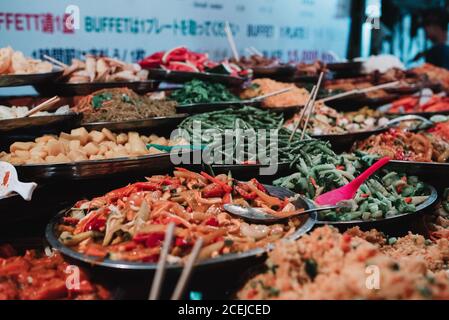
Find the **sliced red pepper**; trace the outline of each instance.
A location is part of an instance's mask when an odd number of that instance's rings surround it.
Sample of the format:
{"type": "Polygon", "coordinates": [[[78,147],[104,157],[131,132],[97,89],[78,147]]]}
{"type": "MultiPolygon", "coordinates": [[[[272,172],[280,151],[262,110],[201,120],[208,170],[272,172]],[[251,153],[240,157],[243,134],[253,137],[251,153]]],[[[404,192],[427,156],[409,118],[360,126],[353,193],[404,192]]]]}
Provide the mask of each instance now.
{"type": "Polygon", "coordinates": [[[364,193],[360,195],[362,198],[368,198],[370,195],[366,193],[364,193]]]}
{"type": "Polygon", "coordinates": [[[226,193],[223,198],[222,202],[224,203],[222,204],[230,204],[232,202],[231,193],[226,193]]]}
{"type": "Polygon", "coordinates": [[[345,169],[345,166],[341,165],[337,165],[336,168],[336,169],[341,171],[345,169]]]}
{"type": "Polygon", "coordinates": [[[314,178],[312,177],[309,178],[309,179],[311,183],[314,187],[315,188],[317,189],[319,187],[316,182],[314,178]]]}
{"type": "Polygon", "coordinates": [[[250,193],[246,191],[242,188],[238,186],[235,186],[234,188],[236,192],[242,196],[245,200],[255,200],[257,198],[257,194],[254,192],[250,193]]]}
{"type": "Polygon", "coordinates": [[[261,191],[266,193],[267,192],[266,188],[256,179],[255,178],[251,179],[251,182],[261,191]]]}
{"type": "Polygon", "coordinates": [[[202,191],[202,196],[205,198],[222,198],[225,193],[223,189],[219,184],[214,183],[207,185],[202,191]]]}
{"type": "Polygon", "coordinates": [[[66,224],[74,226],[77,225],[80,220],[72,217],[63,217],[63,222],[66,224]]]}
{"type": "Polygon", "coordinates": [[[153,183],[149,182],[140,182],[133,184],[136,190],[143,191],[156,191],[161,189],[160,185],[158,184],[153,183]]]}
{"type": "Polygon", "coordinates": [[[175,242],[175,246],[182,247],[187,247],[193,245],[185,239],[186,238],[180,237],[176,237],[175,242]]]}
{"type": "Polygon", "coordinates": [[[411,197],[407,197],[404,199],[405,203],[409,204],[412,203],[412,198],[411,197]]]}
{"type": "Polygon", "coordinates": [[[96,217],[92,219],[85,225],[84,230],[85,231],[99,231],[104,227],[105,227],[107,219],[103,217],[96,217]]]}
{"type": "Polygon", "coordinates": [[[225,192],[225,193],[229,193],[232,192],[232,187],[227,184],[224,182],[216,178],[211,176],[208,174],[204,172],[201,172],[201,175],[205,178],[212,182],[217,184],[221,186],[225,192]]]}
{"type": "Polygon", "coordinates": [[[218,227],[219,225],[219,221],[214,217],[212,217],[207,220],[206,220],[205,224],[209,226],[218,227]]]}
{"type": "Polygon", "coordinates": [[[143,244],[147,247],[151,248],[154,247],[159,246],[164,239],[165,235],[164,233],[160,232],[154,232],[156,233],[142,234],[138,234],[134,236],[133,241],[143,244]]]}

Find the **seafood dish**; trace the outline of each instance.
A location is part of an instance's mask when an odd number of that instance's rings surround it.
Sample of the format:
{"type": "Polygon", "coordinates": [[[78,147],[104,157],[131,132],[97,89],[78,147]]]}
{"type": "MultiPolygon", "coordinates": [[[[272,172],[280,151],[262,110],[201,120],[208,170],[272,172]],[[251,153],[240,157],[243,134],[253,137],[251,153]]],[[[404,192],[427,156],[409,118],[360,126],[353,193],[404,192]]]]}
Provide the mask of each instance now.
{"type": "Polygon", "coordinates": [[[246,207],[256,207],[267,213],[281,217],[286,217],[297,214],[304,209],[297,209],[290,199],[279,199],[269,195],[264,186],[255,179],[247,182],[236,181],[228,175],[211,176],[204,172],[198,173],[177,167],[172,176],[158,175],[149,177],[143,182],[138,182],[110,192],[101,197],[77,202],[61,220],[56,229],[61,243],[80,253],[94,257],[146,263],[157,262],[168,223],[175,223],[175,240],[168,259],[169,263],[182,263],[184,258],[188,256],[195,242],[201,237],[204,241],[199,256],[200,260],[213,258],[223,255],[242,252],[256,248],[262,248],[274,241],[291,235],[301,223],[301,218],[295,217],[283,224],[263,225],[250,224],[227,213],[222,206],[227,203],[231,203],[246,207]]]}
{"type": "Polygon", "coordinates": [[[0,75],[10,75],[27,74],[48,73],[52,71],[53,67],[51,63],[37,59],[34,59],[23,56],[25,55],[20,51],[16,51],[9,47],[0,48],[0,75]]]}
{"type": "Polygon", "coordinates": [[[70,133],[61,132],[59,136],[53,135],[45,135],[37,138],[33,141],[22,141],[11,144],[9,148],[9,153],[4,151],[0,152],[0,161],[5,161],[15,165],[44,164],[67,163],[91,160],[101,160],[106,159],[135,157],[162,153],[164,152],[154,147],[147,148],[147,144],[153,144],[165,146],[170,146],[184,144],[181,140],[174,141],[155,135],[145,136],[136,132],[118,133],[113,133],[109,130],[104,128],[100,131],[93,130],[89,132],[81,126],[80,128],[72,129],[70,133]]]}
{"type": "Polygon", "coordinates": [[[419,300],[440,299],[449,300],[449,278],[447,274],[447,267],[449,260],[449,243],[446,238],[433,242],[420,235],[412,234],[399,238],[388,238],[376,230],[364,232],[357,228],[353,228],[342,234],[334,227],[326,226],[314,230],[310,235],[306,235],[295,242],[281,242],[269,254],[265,272],[255,276],[247,282],[237,295],[239,299],[251,300],[272,299],[299,300],[342,300],[357,299],[372,300],[388,299],[392,300],[405,299],[419,300]],[[368,285],[367,278],[374,267],[381,275],[378,281],[368,285]]]}
{"type": "Polygon", "coordinates": [[[72,83],[82,83],[105,82],[114,82],[127,81],[131,82],[148,80],[148,71],[144,70],[137,64],[130,64],[113,58],[100,56],[86,55],[84,61],[77,59],[73,59],[71,65],[66,67],[62,76],[62,78],[65,82],[72,83]]]}
{"type": "Polygon", "coordinates": [[[80,99],[72,109],[75,112],[83,113],[83,123],[106,122],[116,122],[132,120],[138,120],[166,116],[171,116],[176,114],[176,102],[163,99],[156,99],[149,96],[139,95],[127,88],[114,88],[112,89],[103,89],[95,92],[80,99]]]}

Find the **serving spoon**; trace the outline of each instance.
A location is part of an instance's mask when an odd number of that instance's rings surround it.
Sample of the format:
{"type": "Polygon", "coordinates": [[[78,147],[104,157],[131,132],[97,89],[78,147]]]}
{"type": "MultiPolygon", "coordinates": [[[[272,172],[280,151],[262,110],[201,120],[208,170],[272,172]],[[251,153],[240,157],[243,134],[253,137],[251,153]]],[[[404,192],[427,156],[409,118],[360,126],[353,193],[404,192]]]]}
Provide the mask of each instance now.
{"type": "Polygon", "coordinates": [[[317,212],[331,210],[336,209],[344,207],[340,205],[321,207],[305,210],[289,216],[284,217],[280,217],[272,215],[266,213],[260,209],[256,209],[251,207],[243,207],[238,205],[230,204],[225,204],[223,207],[226,211],[247,221],[260,224],[272,224],[290,219],[295,217],[313,212],[317,212]]]}
{"type": "Polygon", "coordinates": [[[18,193],[25,201],[30,201],[33,193],[38,184],[34,183],[24,183],[19,181],[17,176],[17,172],[14,166],[7,162],[0,161],[0,199],[5,198],[14,192],[18,193]]]}
{"type": "Polygon", "coordinates": [[[349,200],[353,199],[356,193],[360,187],[370,176],[390,162],[391,158],[385,157],[376,162],[365,171],[352,181],[344,186],[321,195],[315,199],[315,202],[320,205],[335,205],[340,202],[345,200],[349,200]]]}

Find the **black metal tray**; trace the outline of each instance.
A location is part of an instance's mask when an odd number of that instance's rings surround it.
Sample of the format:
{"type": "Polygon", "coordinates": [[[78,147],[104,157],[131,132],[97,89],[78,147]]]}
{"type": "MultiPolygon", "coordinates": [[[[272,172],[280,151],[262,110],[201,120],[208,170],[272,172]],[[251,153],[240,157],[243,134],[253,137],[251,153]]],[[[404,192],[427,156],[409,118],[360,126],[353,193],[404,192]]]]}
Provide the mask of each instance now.
{"type": "Polygon", "coordinates": [[[82,118],[82,114],[74,113],[63,115],[54,115],[42,116],[26,117],[11,119],[0,120],[0,133],[15,132],[23,130],[27,131],[34,130],[45,127],[47,129],[54,126],[66,124],[75,127],[80,124],[82,118]]]}
{"type": "Polygon", "coordinates": [[[349,133],[339,134],[317,135],[311,137],[313,138],[330,142],[334,150],[338,152],[344,151],[348,151],[356,141],[362,140],[371,136],[372,135],[379,134],[387,131],[388,129],[386,126],[381,128],[373,129],[373,130],[353,132],[349,133]]]}
{"type": "Polygon", "coordinates": [[[163,127],[165,129],[173,129],[186,118],[187,118],[189,114],[183,113],[171,116],[163,117],[158,117],[150,118],[142,120],[134,120],[115,122],[104,122],[82,123],[81,126],[85,127],[88,131],[92,130],[96,130],[101,131],[101,129],[106,128],[112,131],[117,132],[135,130],[139,131],[139,130],[159,128],[163,127]]]}
{"type": "Polygon", "coordinates": [[[78,83],[52,82],[40,84],[35,84],[34,87],[39,94],[46,96],[51,96],[55,95],[64,96],[76,96],[87,95],[102,89],[119,88],[125,87],[130,89],[139,94],[143,94],[148,92],[155,91],[158,89],[159,82],[151,80],[147,80],[143,81],[134,81],[132,82],[128,81],[106,82],[78,83]]]}
{"type": "MultiPolygon", "coordinates": [[[[169,153],[163,153],[161,154],[151,155],[136,157],[107,159],[103,160],[92,160],[68,163],[19,165],[15,167],[22,180],[29,181],[60,180],[80,180],[102,178],[112,175],[123,174],[132,174],[143,173],[147,174],[155,171],[170,170],[173,166],[169,153]]],[[[191,153],[191,151],[184,151],[186,152],[191,153]]]]}
{"type": "Polygon", "coordinates": [[[203,72],[196,72],[174,71],[166,70],[162,69],[150,68],[149,71],[149,79],[153,79],[162,81],[178,83],[182,83],[190,81],[193,79],[197,79],[210,82],[221,83],[225,85],[231,86],[238,87],[242,86],[244,82],[248,80],[247,78],[230,76],[228,75],[218,74],[203,72]]]}
{"type": "Polygon", "coordinates": [[[45,83],[50,83],[54,80],[61,76],[64,71],[58,68],[56,68],[51,72],[45,73],[23,74],[0,75],[0,87],[22,86],[29,85],[35,85],[45,83]]]}
{"type": "Polygon", "coordinates": [[[396,171],[406,172],[410,174],[421,176],[438,176],[443,179],[449,175],[449,163],[426,162],[406,161],[395,160],[391,160],[388,167],[396,171]]]}

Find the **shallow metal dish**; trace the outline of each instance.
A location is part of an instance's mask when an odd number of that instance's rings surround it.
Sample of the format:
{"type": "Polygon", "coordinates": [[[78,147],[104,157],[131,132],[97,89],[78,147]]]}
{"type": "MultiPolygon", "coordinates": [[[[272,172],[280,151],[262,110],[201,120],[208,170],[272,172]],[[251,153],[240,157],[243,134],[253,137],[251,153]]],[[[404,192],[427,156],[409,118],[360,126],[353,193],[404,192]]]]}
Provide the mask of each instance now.
{"type": "Polygon", "coordinates": [[[438,176],[443,179],[449,175],[449,163],[427,162],[406,161],[396,160],[391,160],[387,166],[392,169],[396,171],[402,171],[406,172],[410,174],[422,176],[426,177],[433,176],[438,176]]]}
{"type": "Polygon", "coordinates": [[[54,68],[52,72],[45,73],[25,74],[0,75],[0,87],[20,86],[29,85],[36,85],[44,83],[50,83],[54,80],[61,76],[63,72],[63,70],[59,68],[54,68]]]}
{"type": "Polygon", "coordinates": [[[348,227],[357,226],[368,228],[379,228],[379,226],[396,222],[400,222],[405,219],[406,219],[423,214],[427,209],[431,208],[431,206],[435,204],[438,198],[438,194],[435,188],[430,185],[426,185],[429,191],[429,195],[428,199],[421,204],[416,207],[416,211],[412,213],[405,213],[390,217],[377,220],[367,220],[337,221],[324,221],[318,220],[316,225],[328,225],[348,227]]]}
{"type": "Polygon", "coordinates": [[[187,118],[189,114],[183,113],[171,116],[163,117],[158,117],[150,118],[142,120],[132,120],[116,122],[104,122],[82,123],[81,126],[85,127],[88,131],[95,130],[101,131],[101,129],[106,128],[112,131],[117,132],[135,130],[147,129],[156,128],[173,129],[186,118],[187,118]]]}
{"type": "MultiPolygon", "coordinates": [[[[45,235],[47,240],[51,246],[59,251],[64,255],[81,262],[97,266],[116,269],[135,270],[156,270],[157,263],[145,263],[121,261],[116,261],[108,259],[104,259],[100,261],[97,258],[79,253],[62,244],[58,239],[56,235],[56,228],[59,221],[69,211],[63,210],[50,220],[46,228],[45,235]]],[[[274,244],[270,244],[264,248],[259,248],[240,253],[229,254],[201,261],[194,268],[198,268],[216,266],[229,263],[240,262],[246,259],[253,259],[262,255],[273,248],[274,244]]],[[[290,236],[284,239],[296,240],[312,229],[316,222],[317,213],[313,212],[304,219],[304,223],[290,236]]],[[[301,196],[298,200],[305,209],[314,208],[313,202],[301,196]]],[[[168,264],[166,269],[173,270],[180,270],[183,266],[179,264],[168,264]]]]}
{"type": "Polygon", "coordinates": [[[393,113],[387,112],[386,115],[389,116],[393,116],[395,117],[407,115],[415,115],[424,117],[429,119],[434,116],[441,115],[449,115],[449,110],[444,110],[446,111],[432,112],[420,112],[402,113],[393,113]]]}
{"type": "Polygon", "coordinates": [[[74,113],[63,115],[52,115],[42,116],[26,117],[11,119],[0,120],[0,133],[4,133],[13,131],[16,132],[19,130],[24,130],[28,131],[44,127],[47,129],[51,128],[52,126],[66,124],[75,127],[79,125],[82,118],[82,114],[74,113]]]}
{"type": "Polygon", "coordinates": [[[155,171],[168,170],[173,167],[170,157],[170,153],[164,153],[162,154],[150,155],[137,157],[119,158],[100,160],[91,160],[79,162],[52,164],[41,164],[19,165],[15,166],[19,176],[24,180],[29,181],[39,181],[51,179],[56,180],[78,180],[98,178],[103,178],[110,175],[117,174],[143,173],[148,174],[155,171]]]}
{"type": "Polygon", "coordinates": [[[190,81],[193,79],[197,79],[210,82],[221,83],[225,85],[239,87],[246,81],[248,80],[247,78],[230,76],[228,75],[219,74],[203,72],[196,72],[174,71],[167,70],[154,68],[151,68],[146,70],[150,71],[149,72],[149,79],[161,80],[168,82],[182,83],[190,81]]]}
{"type": "Polygon", "coordinates": [[[371,136],[372,135],[379,134],[387,131],[389,129],[386,127],[365,131],[361,131],[349,133],[339,134],[317,135],[312,136],[313,138],[321,140],[330,142],[333,148],[338,152],[342,151],[349,150],[356,141],[362,140],[371,136]]]}
{"type": "Polygon", "coordinates": [[[61,96],[76,96],[87,95],[102,89],[119,88],[127,87],[139,94],[143,94],[149,92],[157,90],[159,82],[151,80],[145,80],[143,81],[135,81],[103,82],[81,83],[74,83],[54,82],[34,85],[34,87],[39,94],[46,96],[58,95],[61,96]]]}

